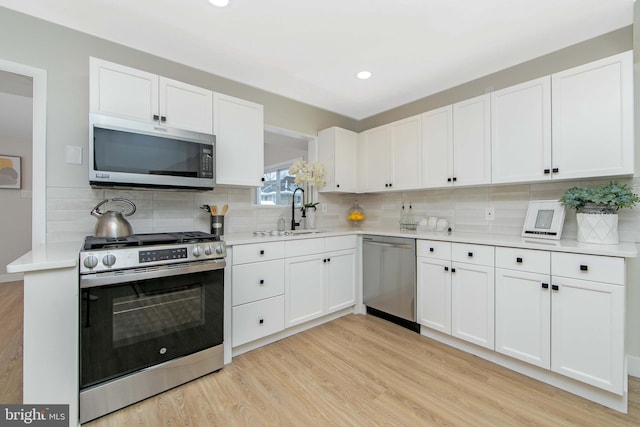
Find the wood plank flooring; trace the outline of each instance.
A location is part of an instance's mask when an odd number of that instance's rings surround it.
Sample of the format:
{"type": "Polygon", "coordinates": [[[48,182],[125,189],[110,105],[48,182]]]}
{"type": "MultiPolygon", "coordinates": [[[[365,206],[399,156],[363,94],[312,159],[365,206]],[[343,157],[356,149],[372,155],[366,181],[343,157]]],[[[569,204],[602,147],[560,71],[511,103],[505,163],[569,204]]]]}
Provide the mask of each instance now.
{"type": "MultiPolygon", "coordinates": [[[[237,357],[220,371],[143,401],[89,423],[86,427],[135,426],[367,426],[373,425],[408,426],[454,425],[460,426],[640,426],[640,379],[630,378],[629,415],[624,415],[431,340],[375,317],[351,315],[237,357]]],[[[8,316],[15,304],[5,303],[4,284],[0,284],[0,319],[15,323],[8,316]]],[[[2,376],[0,402],[6,402],[6,377],[2,376]]],[[[7,327],[2,327],[0,345],[3,350],[12,345],[4,341],[7,327]]],[[[0,372],[7,372],[6,366],[0,364],[0,372]]],[[[8,353],[22,352],[15,348],[8,353]]],[[[15,380],[7,383],[16,387],[15,380]]]]}
{"type": "Polygon", "coordinates": [[[22,403],[22,377],[23,315],[23,281],[0,283],[0,403],[7,404],[13,404],[22,403]]]}

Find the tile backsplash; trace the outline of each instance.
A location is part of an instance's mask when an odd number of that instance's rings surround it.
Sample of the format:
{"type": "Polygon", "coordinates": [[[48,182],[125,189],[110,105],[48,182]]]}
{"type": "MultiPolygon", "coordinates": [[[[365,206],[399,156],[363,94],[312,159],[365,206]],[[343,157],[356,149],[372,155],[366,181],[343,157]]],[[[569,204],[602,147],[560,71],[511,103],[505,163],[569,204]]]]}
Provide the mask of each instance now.
{"type": "MultiPolygon", "coordinates": [[[[276,229],[278,218],[283,215],[288,226],[290,222],[291,207],[259,207],[254,204],[255,193],[254,189],[220,188],[205,193],[172,191],[126,190],[47,187],[47,238],[49,242],[80,241],[87,235],[92,235],[97,220],[89,214],[92,208],[104,199],[120,197],[129,199],[136,204],[137,209],[134,215],[127,217],[135,233],[145,233],[169,231],[209,231],[209,214],[199,208],[204,204],[229,205],[229,211],[225,219],[225,234],[276,229]]],[[[416,219],[434,216],[447,219],[456,231],[489,233],[520,236],[529,200],[557,200],[572,186],[597,186],[610,180],[582,180],[516,185],[505,185],[369,194],[346,194],[320,193],[318,201],[326,206],[326,212],[317,211],[316,228],[324,228],[348,226],[347,213],[356,198],[364,211],[366,227],[398,228],[403,202],[406,209],[411,205],[416,219]],[[491,221],[484,220],[486,207],[495,208],[495,219],[491,221]]],[[[640,242],[640,206],[620,211],[619,230],[620,240],[640,242]]],[[[567,210],[562,238],[574,239],[576,234],[575,211],[567,210]]],[[[640,178],[624,178],[616,181],[628,183],[640,194],[640,178]]]]}

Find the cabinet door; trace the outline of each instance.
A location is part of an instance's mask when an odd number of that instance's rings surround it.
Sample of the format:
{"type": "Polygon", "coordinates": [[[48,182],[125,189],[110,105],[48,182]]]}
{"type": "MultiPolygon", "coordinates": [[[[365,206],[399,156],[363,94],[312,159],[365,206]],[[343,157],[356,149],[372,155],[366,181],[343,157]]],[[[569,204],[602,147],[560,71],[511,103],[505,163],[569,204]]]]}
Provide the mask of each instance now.
{"type": "Polygon", "coordinates": [[[624,391],[624,329],[625,315],[624,296],[625,290],[624,286],[557,277],[552,277],[552,284],[558,289],[552,291],[552,347],[551,367],[553,371],[617,394],[622,395],[624,391]]]}
{"type": "Polygon", "coordinates": [[[494,267],[457,263],[452,263],[451,277],[452,335],[456,337],[493,350],[494,346],[494,267]]]}
{"type": "Polygon", "coordinates": [[[358,151],[358,133],[337,127],[333,127],[319,132],[318,147],[318,161],[324,166],[326,182],[325,187],[320,191],[329,192],[358,192],[358,175],[357,171],[358,151]]]}
{"type": "Polygon", "coordinates": [[[551,80],[549,75],[545,77],[493,92],[491,96],[491,145],[492,161],[491,166],[493,183],[508,183],[528,181],[536,181],[551,178],[551,80]]]}
{"type": "Polygon", "coordinates": [[[232,308],[232,346],[235,347],[278,332],[284,329],[284,296],[278,296],[233,307],[232,308]]]}
{"type": "Polygon", "coordinates": [[[361,150],[362,182],[364,192],[374,192],[388,190],[390,182],[389,173],[389,166],[388,149],[390,138],[390,126],[382,126],[361,133],[361,150]]]}
{"type": "Polygon", "coordinates": [[[249,186],[255,187],[261,186],[264,169],[264,130],[263,107],[264,106],[219,93],[214,93],[214,133],[216,137],[216,185],[226,185],[249,186]]]}
{"type": "Polygon", "coordinates": [[[422,177],[423,187],[431,188],[436,187],[444,187],[452,184],[447,180],[453,176],[453,107],[450,105],[445,107],[422,114],[422,177]]]}
{"type": "Polygon", "coordinates": [[[326,265],[326,272],[327,308],[326,313],[330,313],[336,311],[355,305],[356,275],[356,254],[354,250],[327,253],[322,260],[327,260],[326,265]]]}
{"type": "Polygon", "coordinates": [[[632,174],[634,153],[633,132],[633,78],[632,51],[623,53],[552,75],[553,152],[552,156],[553,166],[559,170],[554,176],[562,178],[572,178],[632,174]]]}
{"type": "Polygon", "coordinates": [[[180,129],[190,130],[209,134],[213,133],[213,92],[209,90],[167,78],[160,77],[159,82],[160,121],[168,126],[180,129]]]}
{"type": "Polygon", "coordinates": [[[422,164],[421,155],[422,150],[421,143],[421,116],[415,116],[391,124],[391,147],[390,158],[392,162],[391,167],[390,182],[395,190],[413,189],[420,188],[422,179],[422,175],[421,168],[422,164]]]}
{"type": "Polygon", "coordinates": [[[159,115],[158,90],[158,76],[150,73],[91,57],[90,62],[90,109],[91,113],[97,113],[150,123],[154,122],[154,115],[159,115]]]}
{"type": "Polygon", "coordinates": [[[287,327],[302,323],[321,316],[324,312],[325,303],[324,280],[324,267],[322,256],[313,255],[311,256],[298,257],[286,259],[285,264],[285,323],[287,327]]]}
{"type": "Polygon", "coordinates": [[[447,334],[451,334],[451,283],[450,262],[446,260],[432,259],[419,257],[417,267],[417,297],[418,301],[417,310],[418,323],[422,325],[439,331],[447,334]]]}
{"type": "Polygon", "coordinates": [[[549,275],[503,269],[496,269],[495,287],[495,347],[496,351],[546,369],[550,369],[550,344],[551,298],[550,279],[549,275]]]}
{"type": "Polygon", "coordinates": [[[452,179],[457,185],[468,185],[487,184],[491,182],[491,156],[490,123],[490,94],[486,94],[453,105],[453,124],[454,128],[453,137],[453,149],[454,173],[452,179]]]}

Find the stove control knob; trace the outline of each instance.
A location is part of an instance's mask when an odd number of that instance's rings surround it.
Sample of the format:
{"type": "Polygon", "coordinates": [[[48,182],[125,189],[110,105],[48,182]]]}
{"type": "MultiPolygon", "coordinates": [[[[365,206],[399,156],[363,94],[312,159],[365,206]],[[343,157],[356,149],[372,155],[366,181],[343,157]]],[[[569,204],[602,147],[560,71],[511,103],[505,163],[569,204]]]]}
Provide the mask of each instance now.
{"type": "Polygon", "coordinates": [[[108,254],[103,257],[102,262],[105,266],[110,267],[114,265],[116,261],[116,257],[112,254],[108,254]]]}
{"type": "Polygon", "coordinates": [[[202,249],[198,246],[194,247],[194,248],[192,253],[194,257],[198,257],[202,255],[202,249]]]}
{"type": "Polygon", "coordinates": [[[97,266],[98,262],[98,258],[92,254],[84,259],[83,263],[86,268],[92,269],[97,266]]]}
{"type": "Polygon", "coordinates": [[[213,251],[211,246],[209,244],[205,249],[204,251],[205,255],[209,256],[210,255],[211,255],[213,251]]]}
{"type": "Polygon", "coordinates": [[[215,250],[217,254],[219,254],[220,255],[224,253],[224,249],[222,244],[220,243],[218,243],[215,250]]]}

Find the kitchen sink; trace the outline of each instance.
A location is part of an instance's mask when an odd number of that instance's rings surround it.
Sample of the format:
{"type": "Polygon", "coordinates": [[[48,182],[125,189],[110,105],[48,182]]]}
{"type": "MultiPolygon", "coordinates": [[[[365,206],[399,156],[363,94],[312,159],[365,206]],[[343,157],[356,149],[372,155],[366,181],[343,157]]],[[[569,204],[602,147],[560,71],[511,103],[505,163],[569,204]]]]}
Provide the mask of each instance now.
{"type": "Polygon", "coordinates": [[[254,236],[279,236],[284,237],[289,236],[318,234],[326,232],[326,230],[289,230],[285,231],[265,230],[260,231],[253,231],[254,236]]]}

